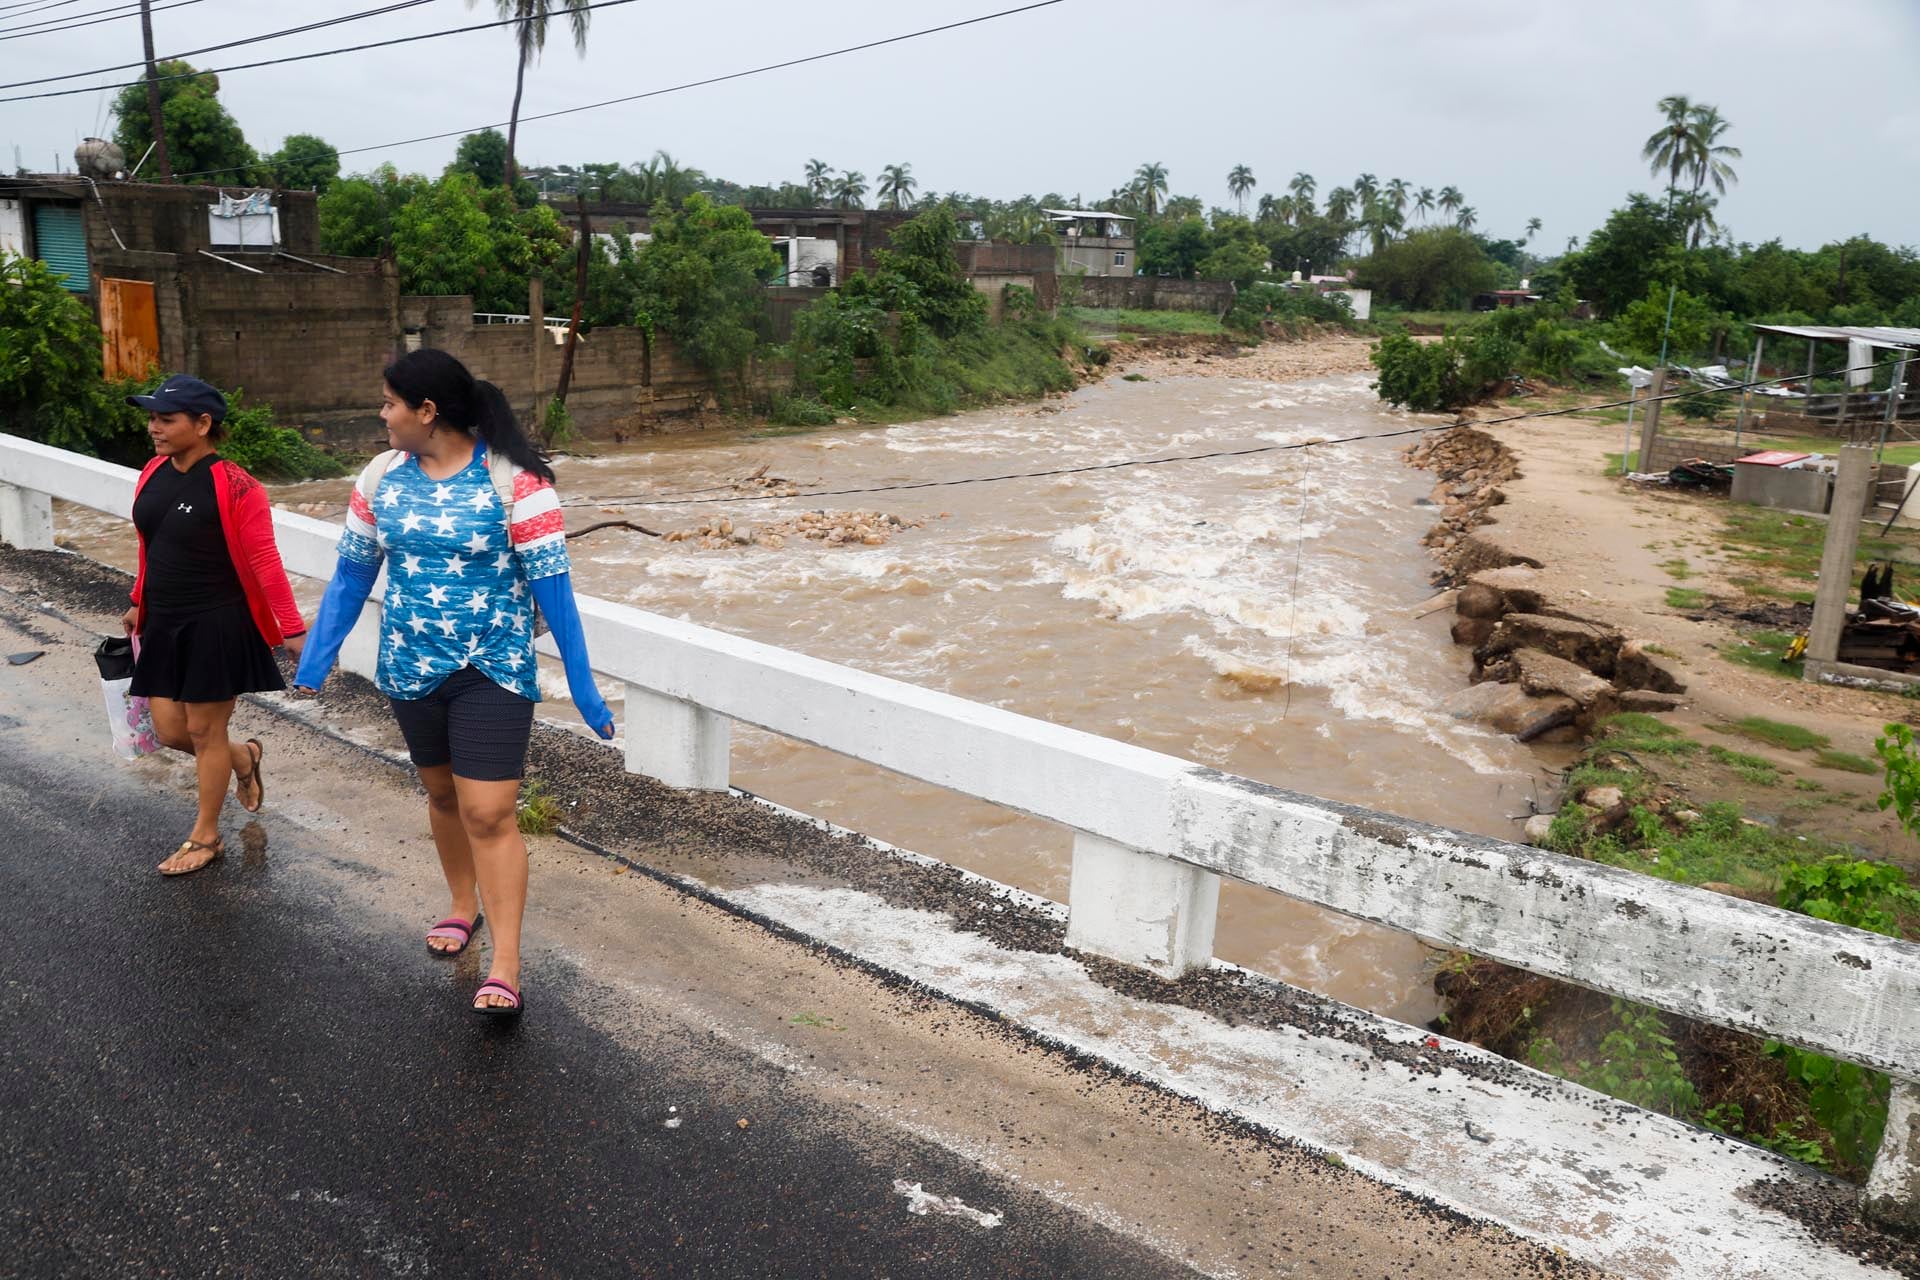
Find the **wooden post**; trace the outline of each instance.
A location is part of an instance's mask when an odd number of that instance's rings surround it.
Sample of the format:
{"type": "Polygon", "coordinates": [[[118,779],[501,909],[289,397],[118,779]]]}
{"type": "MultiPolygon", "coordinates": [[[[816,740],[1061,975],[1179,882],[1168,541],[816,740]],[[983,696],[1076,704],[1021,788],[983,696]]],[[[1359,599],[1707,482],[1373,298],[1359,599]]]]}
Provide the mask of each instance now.
{"type": "Polygon", "coordinates": [[[146,93],[151,132],[162,181],[168,183],[174,182],[165,134],[162,106],[157,77],[149,0],[141,0],[140,6],[145,62],[146,93]]]}
{"type": "Polygon", "coordinates": [[[1759,371],[1764,345],[1764,333],[1756,334],[1756,342],[1745,380],[1748,385],[1744,387],[1739,409],[1734,438],[1734,446],[1738,449],[1742,432],[1748,420],[1749,406],[1753,389],[1751,384],[1759,379],[1759,371]]]}
{"type": "Polygon", "coordinates": [[[1654,469],[1653,453],[1658,437],[1658,430],[1665,380],[1665,366],[1654,369],[1653,379],[1648,391],[1648,400],[1643,420],[1642,440],[1639,460],[1639,471],[1646,472],[1654,469]]]}
{"type": "Polygon", "coordinates": [[[1814,613],[1809,629],[1806,656],[1809,675],[1813,664],[1837,662],[1838,644],[1845,621],[1846,605],[1852,593],[1854,559],[1863,518],[1872,490],[1872,447],[1862,444],[1849,444],[1840,449],[1837,477],[1824,540],[1814,613]]]}
{"type": "MultiPolygon", "coordinates": [[[[554,399],[564,404],[570,386],[582,316],[592,238],[591,224],[582,192],[578,200],[577,257],[574,296],[570,323],[564,347],[560,373],[554,399]]],[[[543,440],[545,424],[543,419],[537,426],[542,430],[543,440]]]]}
{"type": "Polygon", "coordinates": [[[544,308],[543,281],[538,275],[529,278],[529,323],[532,343],[531,366],[532,413],[530,421],[537,425],[543,421],[544,393],[543,366],[544,349],[550,341],[544,326],[544,308]]]}

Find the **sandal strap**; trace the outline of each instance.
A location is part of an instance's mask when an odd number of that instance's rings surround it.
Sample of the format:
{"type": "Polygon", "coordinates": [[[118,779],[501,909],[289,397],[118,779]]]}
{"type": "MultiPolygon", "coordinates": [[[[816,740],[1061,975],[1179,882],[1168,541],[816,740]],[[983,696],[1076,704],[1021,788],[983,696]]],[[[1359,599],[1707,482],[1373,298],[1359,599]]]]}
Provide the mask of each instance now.
{"type": "Polygon", "coordinates": [[[463,944],[470,940],[475,927],[472,923],[457,919],[448,919],[440,922],[431,928],[425,936],[430,939],[439,938],[455,940],[463,944]]]}
{"type": "Polygon", "coordinates": [[[480,997],[488,993],[489,989],[505,994],[511,1001],[510,1007],[519,1007],[521,1003],[520,993],[509,983],[499,978],[489,978],[481,984],[475,993],[476,1007],[484,1007],[477,1004],[480,997]]]}
{"type": "Polygon", "coordinates": [[[219,852],[223,850],[223,840],[219,839],[209,844],[188,839],[183,841],[176,853],[202,851],[219,852]]]}

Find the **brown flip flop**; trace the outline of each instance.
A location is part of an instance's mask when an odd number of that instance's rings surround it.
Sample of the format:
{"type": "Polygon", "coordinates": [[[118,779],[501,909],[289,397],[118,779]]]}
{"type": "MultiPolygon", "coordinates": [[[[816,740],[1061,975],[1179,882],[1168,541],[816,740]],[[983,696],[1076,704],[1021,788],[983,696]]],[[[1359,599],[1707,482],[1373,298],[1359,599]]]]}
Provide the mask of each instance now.
{"type": "Polygon", "coordinates": [[[160,868],[160,873],[164,876],[177,876],[190,874],[205,869],[224,855],[224,840],[217,838],[210,844],[196,841],[191,839],[185,840],[172,856],[204,850],[211,851],[211,856],[197,866],[171,871],[160,868]]]}
{"type": "Polygon", "coordinates": [[[244,799],[240,801],[242,808],[249,812],[259,812],[263,806],[265,796],[263,775],[261,771],[261,764],[264,753],[263,744],[256,738],[248,738],[245,744],[251,749],[253,768],[245,778],[236,778],[236,792],[251,782],[258,786],[258,792],[254,803],[249,806],[244,799]]]}

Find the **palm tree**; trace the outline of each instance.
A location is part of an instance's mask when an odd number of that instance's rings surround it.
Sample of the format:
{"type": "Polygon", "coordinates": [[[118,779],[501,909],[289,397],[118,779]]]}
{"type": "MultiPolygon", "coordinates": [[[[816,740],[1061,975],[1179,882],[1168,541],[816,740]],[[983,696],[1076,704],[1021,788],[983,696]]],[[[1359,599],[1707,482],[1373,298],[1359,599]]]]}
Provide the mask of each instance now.
{"type": "Polygon", "coordinates": [[[1384,195],[1396,215],[1403,218],[1410,196],[1410,185],[1404,180],[1396,177],[1386,184],[1384,195]]]}
{"type": "Polygon", "coordinates": [[[1477,222],[1477,211],[1470,206],[1462,206],[1459,211],[1456,218],[1456,224],[1462,231],[1471,231],[1477,222]]]}
{"type": "Polygon", "coordinates": [[[1400,212],[1394,208],[1390,199],[1377,198],[1367,205],[1361,222],[1370,237],[1373,253],[1378,254],[1392,238],[1394,233],[1403,227],[1404,221],[1400,212]]]}
{"type": "Polygon", "coordinates": [[[1256,221],[1263,222],[1289,220],[1291,211],[1291,197],[1277,197],[1270,193],[1261,196],[1256,211],[1256,221]]]}
{"type": "Polygon", "coordinates": [[[512,29],[518,51],[515,86],[508,131],[505,185],[510,189],[515,185],[518,175],[516,155],[517,127],[527,66],[544,50],[549,19],[563,13],[570,25],[577,54],[584,56],[592,0],[494,0],[501,19],[520,19],[512,29]]]}
{"type": "Polygon", "coordinates": [[[1296,216],[1309,216],[1315,212],[1314,200],[1317,183],[1313,175],[1303,172],[1297,172],[1288,184],[1288,189],[1295,199],[1296,216]]]}
{"type": "Polygon", "coordinates": [[[1566,253],[1570,254],[1577,251],[1580,237],[1576,234],[1568,238],[1566,249],[1566,253]]]}
{"type": "Polygon", "coordinates": [[[702,171],[681,166],[673,156],[663,150],[657,150],[649,167],[655,176],[658,186],[656,198],[677,204],[704,184],[707,177],[702,171]]]}
{"type": "Polygon", "coordinates": [[[831,167],[823,160],[815,158],[808,161],[805,167],[805,183],[811,197],[817,204],[827,196],[831,185],[831,167]]]}
{"type": "Polygon", "coordinates": [[[1416,211],[1423,223],[1426,216],[1435,206],[1435,197],[1432,188],[1421,187],[1415,195],[1414,203],[1416,211]]]}
{"type": "Polygon", "coordinates": [[[865,176],[860,171],[844,171],[835,181],[832,193],[836,206],[842,208],[864,208],[863,201],[867,191],[865,176]]]}
{"type": "Polygon", "coordinates": [[[1338,224],[1349,220],[1355,201],[1355,194],[1344,187],[1336,187],[1328,193],[1326,205],[1326,216],[1338,224]]]}
{"type": "Polygon", "coordinates": [[[1437,197],[1437,205],[1445,215],[1452,216],[1464,203],[1464,198],[1462,194],[1456,187],[1449,185],[1442,188],[1437,197]]]}
{"type": "Polygon", "coordinates": [[[1659,100],[1657,107],[1666,116],[1666,123],[1643,143],[1642,159],[1649,163],[1651,173],[1657,178],[1664,169],[1667,175],[1668,209],[1670,213],[1680,173],[1693,164],[1696,152],[1694,121],[1697,108],[1685,95],[1669,95],[1659,100]]]}
{"type": "Polygon", "coordinates": [[[1742,158],[1742,149],[1718,142],[1731,128],[1731,123],[1721,116],[1716,106],[1701,104],[1694,109],[1691,119],[1693,151],[1690,163],[1693,173],[1693,193],[1698,196],[1707,182],[1711,181],[1717,193],[1724,195],[1729,183],[1737,183],[1739,177],[1727,161],[1742,158]]]}
{"type": "Polygon", "coordinates": [[[1146,217],[1151,218],[1156,214],[1158,196],[1164,195],[1168,189],[1167,167],[1161,162],[1150,162],[1141,166],[1136,170],[1135,183],[1146,217]]]}
{"type": "Polygon", "coordinates": [[[1238,202],[1239,210],[1244,216],[1247,194],[1257,186],[1257,181],[1252,171],[1245,164],[1234,166],[1227,176],[1227,184],[1230,192],[1238,202]]]}
{"type": "Polygon", "coordinates": [[[1533,237],[1541,228],[1543,224],[1541,219],[1537,216],[1528,218],[1525,228],[1525,234],[1521,243],[1525,245],[1529,243],[1533,237]]]}
{"type": "Polygon", "coordinates": [[[1379,180],[1372,174],[1363,172],[1356,178],[1352,188],[1355,199],[1362,209],[1376,198],[1379,191],[1379,180]]]}
{"type": "Polygon", "coordinates": [[[875,195],[893,210],[901,210],[904,201],[909,208],[912,203],[912,194],[917,184],[911,174],[911,164],[892,164],[883,167],[875,195]]]}

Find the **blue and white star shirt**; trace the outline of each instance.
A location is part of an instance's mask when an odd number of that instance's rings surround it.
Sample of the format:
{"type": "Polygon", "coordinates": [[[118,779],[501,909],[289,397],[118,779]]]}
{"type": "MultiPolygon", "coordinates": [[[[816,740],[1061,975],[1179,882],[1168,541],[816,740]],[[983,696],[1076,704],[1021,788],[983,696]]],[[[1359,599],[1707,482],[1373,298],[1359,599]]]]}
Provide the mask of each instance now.
{"type": "Polygon", "coordinates": [[[500,685],[533,701],[539,701],[533,641],[533,582],[569,573],[563,516],[552,482],[516,466],[513,470],[513,524],[508,525],[487,466],[484,445],[463,470],[442,482],[428,477],[411,454],[375,460],[368,470],[385,466],[370,506],[361,494],[367,483],[356,485],[338,550],[342,564],[360,566],[369,580],[384,559],[389,568],[376,682],[383,693],[400,700],[425,697],[459,669],[471,665],[500,685]]]}

